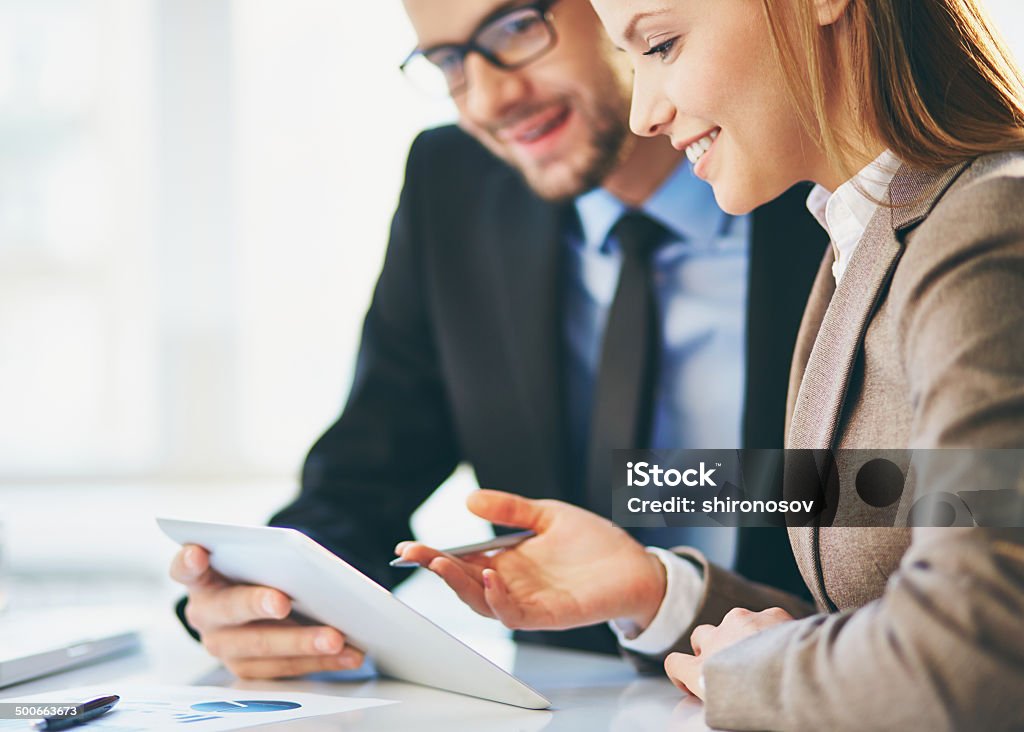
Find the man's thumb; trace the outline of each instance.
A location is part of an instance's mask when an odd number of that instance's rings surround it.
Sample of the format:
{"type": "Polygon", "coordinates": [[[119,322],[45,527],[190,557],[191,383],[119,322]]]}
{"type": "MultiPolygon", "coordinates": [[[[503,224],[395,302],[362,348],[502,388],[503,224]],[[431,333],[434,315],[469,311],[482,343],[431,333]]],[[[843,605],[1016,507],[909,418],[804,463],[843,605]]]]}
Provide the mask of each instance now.
{"type": "Polygon", "coordinates": [[[543,510],[539,502],[514,494],[498,491],[482,489],[471,494],[467,500],[467,506],[471,512],[484,519],[496,524],[520,528],[536,528],[542,518],[543,510]]]}

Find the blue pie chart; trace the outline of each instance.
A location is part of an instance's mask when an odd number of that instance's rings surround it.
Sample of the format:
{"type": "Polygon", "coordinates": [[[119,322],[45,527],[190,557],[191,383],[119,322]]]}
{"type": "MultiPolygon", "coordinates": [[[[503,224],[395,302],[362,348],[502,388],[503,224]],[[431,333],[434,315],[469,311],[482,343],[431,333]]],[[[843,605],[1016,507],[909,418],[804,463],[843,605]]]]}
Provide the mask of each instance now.
{"type": "Polygon", "coordinates": [[[193,710],[210,713],[260,713],[285,711],[300,708],[301,704],[288,701],[266,700],[237,700],[233,701],[218,701],[199,703],[190,706],[193,710]]]}

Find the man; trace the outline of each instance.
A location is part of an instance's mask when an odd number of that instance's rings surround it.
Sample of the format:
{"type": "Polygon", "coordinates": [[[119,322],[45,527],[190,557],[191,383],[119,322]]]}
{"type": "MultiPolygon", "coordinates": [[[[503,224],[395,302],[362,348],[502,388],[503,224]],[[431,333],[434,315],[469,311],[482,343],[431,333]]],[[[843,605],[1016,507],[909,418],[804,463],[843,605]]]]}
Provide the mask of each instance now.
{"type": "MultiPolygon", "coordinates": [[[[304,466],[302,494],[271,522],[301,529],[388,587],[405,577],[387,565],[396,542],[410,535],[408,516],[463,461],[473,465],[480,484],[537,497],[563,498],[608,513],[606,460],[609,447],[781,447],[789,359],[802,307],[825,242],[802,204],[807,192],[795,191],[749,217],[728,217],[715,206],[711,189],[693,177],[681,154],[657,139],[639,139],[628,132],[630,73],[625,57],[614,49],[586,0],[553,0],[535,3],[463,0],[438,10],[437,0],[405,0],[420,45],[404,66],[409,73],[440,74],[458,109],[460,127],[426,132],[413,144],[385,263],[366,320],[353,389],[341,419],[314,445],[304,466]],[[807,287],[778,289],[779,272],[807,287]]],[[[273,589],[232,586],[208,569],[206,553],[190,547],[176,557],[171,573],[190,590],[183,614],[207,647],[240,676],[281,676],[352,666],[362,659],[338,631],[288,621],[289,600],[273,589]]],[[[711,556],[755,579],[793,590],[801,587],[783,531],[718,529],[701,536],[661,536],[662,543],[698,543],[711,556]]],[[[615,644],[605,625],[562,634],[561,644],[609,651],[615,644]]]]}

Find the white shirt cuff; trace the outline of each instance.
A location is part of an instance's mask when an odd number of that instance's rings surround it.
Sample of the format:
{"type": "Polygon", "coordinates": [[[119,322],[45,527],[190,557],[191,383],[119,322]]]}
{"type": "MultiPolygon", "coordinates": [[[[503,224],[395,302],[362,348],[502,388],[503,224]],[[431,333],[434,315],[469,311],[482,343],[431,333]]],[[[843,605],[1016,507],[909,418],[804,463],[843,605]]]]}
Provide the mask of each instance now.
{"type": "Polygon", "coordinates": [[[662,654],[671,649],[678,639],[681,631],[690,625],[695,618],[703,592],[703,574],[696,565],[670,551],[657,547],[647,547],[648,552],[657,556],[664,566],[666,573],[666,588],[665,595],[652,622],[642,632],[633,622],[623,619],[613,619],[608,623],[622,647],[637,653],[654,656],[662,654]]]}

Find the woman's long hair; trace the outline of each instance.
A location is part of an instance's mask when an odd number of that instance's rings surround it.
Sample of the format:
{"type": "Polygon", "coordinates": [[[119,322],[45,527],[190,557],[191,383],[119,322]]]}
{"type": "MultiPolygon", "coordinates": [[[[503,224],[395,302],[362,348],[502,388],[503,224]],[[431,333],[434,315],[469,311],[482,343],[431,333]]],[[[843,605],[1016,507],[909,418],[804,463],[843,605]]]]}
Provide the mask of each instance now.
{"type": "Polygon", "coordinates": [[[761,0],[773,39],[776,55],[785,73],[795,106],[812,138],[819,141],[832,163],[852,176],[852,160],[861,159],[867,151],[858,149],[858,142],[835,129],[828,116],[827,90],[837,84],[846,84],[853,129],[870,129],[904,162],[923,168],[946,167],[987,153],[1024,148],[1024,77],[978,0],[851,0],[839,22],[823,27],[816,21],[815,0],[761,0]],[[839,33],[848,41],[847,53],[840,52],[839,33]]]}

